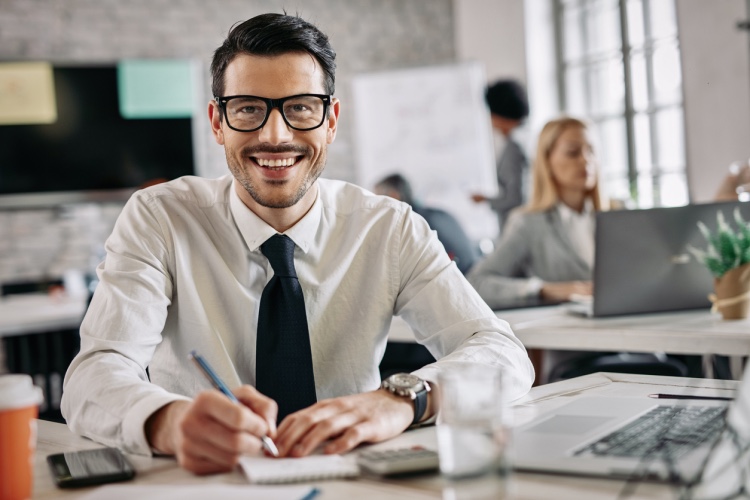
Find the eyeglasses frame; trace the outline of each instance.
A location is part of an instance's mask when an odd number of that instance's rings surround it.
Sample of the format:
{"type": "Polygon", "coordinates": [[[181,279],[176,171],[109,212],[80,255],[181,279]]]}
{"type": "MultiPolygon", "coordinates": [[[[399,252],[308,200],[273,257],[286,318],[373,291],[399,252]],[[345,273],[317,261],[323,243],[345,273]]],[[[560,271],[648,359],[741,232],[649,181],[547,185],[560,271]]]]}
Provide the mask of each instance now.
{"type": "Polygon", "coordinates": [[[239,132],[253,132],[261,129],[266,124],[271,113],[274,108],[278,109],[284,121],[289,128],[299,131],[310,131],[318,128],[324,123],[328,113],[328,109],[332,101],[333,96],[326,94],[305,93],[274,99],[251,95],[214,96],[214,99],[217,103],[222,114],[227,117],[226,122],[228,127],[239,132]],[[236,128],[232,126],[226,112],[226,104],[231,100],[236,98],[251,98],[260,100],[266,103],[267,107],[266,116],[260,125],[253,129],[245,130],[236,128]],[[291,99],[300,97],[315,97],[320,98],[323,102],[323,116],[319,124],[313,127],[305,128],[297,128],[290,124],[285,115],[282,107],[283,103],[291,99]]]}

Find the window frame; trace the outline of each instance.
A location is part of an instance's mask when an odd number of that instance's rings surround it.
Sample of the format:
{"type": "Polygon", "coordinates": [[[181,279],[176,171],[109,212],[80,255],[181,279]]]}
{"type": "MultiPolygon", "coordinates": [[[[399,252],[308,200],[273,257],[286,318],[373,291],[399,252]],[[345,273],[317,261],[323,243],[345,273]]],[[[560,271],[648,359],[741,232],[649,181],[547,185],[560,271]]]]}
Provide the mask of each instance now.
{"type": "Polygon", "coordinates": [[[670,0],[675,13],[675,30],[667,35],[657,36],[653,33],[651,19],[653,0],[640,0],[643,29],[643,39],[634,45],[630,39],[628,3],[633,0],[553,0],[554,29],[557,88],[560,108],[564,113],[581,114],[601,133],[603,124],[610,120],[624,120],[625,172],[606,168],[610,165],[602,165],[601,176],[603,183],[613,184],[620,182],[627,185],[629,197],[638,207],[660,206],[682,204],[689,202],[689,191],[686,160],[683,81],[680,74],[679,90],[672,101],[659,102],[657,98],[653,64],[655,51],[664,47],[673,47],[677,52],[680,73],[682,69],[679,38],[676,23],[676,6],[674,0],[670,0]],[[619,61],[622,67],[623,87],[623,101],[618,111],[593,112],[594,78],[598,65],[609,61],[619,61]],[[619,16],[619,47],[600,52],[592,52],[588,26],[597,9],[602,7],[615,9],[619,16]],[[681,116],[678,143],[681,147],[681,160],[673,165],[661,165],[657,121],[659,113],[676,109],[681,116]],[[633,55],[643,57],[646,83],[646,107],[637,109],[634,103],[633,55]],[[568,79],[572,68],[581,71],[583,85],[584,111],[570,109],[568,79]],[[636,129],[635,122],[638,117],[645,117],[648,124],[648,165],[638,165],[636,129]],[[566,54],[566,19],[571,14],[578,17],[576,27],[579,31],[575,34],[580,42],[580,53],[572,57],[566,54]],[[678,202],[665,203],[662,188],[666,177],[676,175],[680,178],[683,192],[677,196],[678,202]],[[650,183],[650,189],[644,190],[641,183],[650,183]]]}

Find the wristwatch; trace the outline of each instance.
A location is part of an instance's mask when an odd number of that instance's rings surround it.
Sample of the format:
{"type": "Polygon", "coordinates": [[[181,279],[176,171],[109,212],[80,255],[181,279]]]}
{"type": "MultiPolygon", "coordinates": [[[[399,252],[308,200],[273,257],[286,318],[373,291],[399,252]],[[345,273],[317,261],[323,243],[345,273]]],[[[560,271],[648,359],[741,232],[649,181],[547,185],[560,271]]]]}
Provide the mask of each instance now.
{"type": "Polygon", "coordinates": [[[386,390],[397,396],[408,398],[414,402],[414,417],[412,425],[418,423],[422,418],[427,408],[428,394],[431,389],[429,383],[410,373],[397,373],[383,380],[380,387],[386,390]]]}

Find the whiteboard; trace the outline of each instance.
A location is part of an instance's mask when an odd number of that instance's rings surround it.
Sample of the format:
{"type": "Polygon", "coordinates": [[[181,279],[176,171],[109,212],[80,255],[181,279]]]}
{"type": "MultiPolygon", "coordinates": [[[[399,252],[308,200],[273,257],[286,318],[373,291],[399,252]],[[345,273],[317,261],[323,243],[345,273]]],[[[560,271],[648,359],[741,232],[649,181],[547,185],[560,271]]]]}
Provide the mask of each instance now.
{"type": "Polygon", "coordinates": [[[416,199],[428,206],[442,208],[456,217],[472,240],[497,237],[498,229],[497,217],[487,203],[474,203],[469,196],[474,192],[492,196],[497,193],[493,139],[489,112],[484,101],[485,75],[481,63],[466,63],[364,74],[353,77],[352,84],[356,171],[356,183],[368,189],[385,176],[395,173],[403,174],[412,185],[416,199]]]}

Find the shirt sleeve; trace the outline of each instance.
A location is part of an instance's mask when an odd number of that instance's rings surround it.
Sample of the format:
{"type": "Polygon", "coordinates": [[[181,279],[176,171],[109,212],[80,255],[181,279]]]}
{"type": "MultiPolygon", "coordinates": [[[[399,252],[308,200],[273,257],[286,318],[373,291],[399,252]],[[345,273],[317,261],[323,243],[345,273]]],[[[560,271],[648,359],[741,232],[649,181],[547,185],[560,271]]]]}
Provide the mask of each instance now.
{"type": "Polygon", "coordinates": [[[411,217],[407,211],[399,244],[399,264],[400,280],[395,313],[402,316],[411,327],[418,342],[424,345],[438,361],[415,372],[419,377],[435,382],[440,371],[467,364],[483,364],[500,367],[503,373],[504,388],[503,399],[507,401],[514,400],[528,393],[534,378],[534,371],[524,347],[512,331],[508,323],[498,318],[467,281],[454,264],[450,262],[433,233],[421,218],[411,217]]]}
{"type": "Polygon", "coordinates": [[[508,226],[505,230],[498,245],[493,252],[474,266],[468,274],[467,278],[485,302],[493,309],[499,309],[516,303],[521,299],[538,295],[543,281],[538,278],[528,276],[526,272],[526,264],[530,254],[531,238],[527,227],[524,223],[524,212],[514,212],[509,219],[508,226]]]}
{"type": "Polygon", "coordinates": [[[104,444],[121,448],[129,452],[149,455],[151,451],[144,432],[145,421],[155,411],[166,404],[186,397],[170,393],[149,381],[146,370],[156,347],[162,340],[161,334],[171,300],[172,287],[167,240],[158,219],[158,211],[149,206],[148,199],[136,193],[126,205],[105,245],[106,259],[97,269],[99,283],[80,330],[81,349],[67,370],[61,408],[71,430],[104,444]]]}

